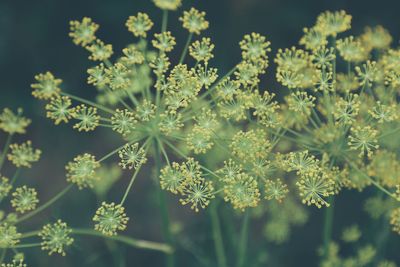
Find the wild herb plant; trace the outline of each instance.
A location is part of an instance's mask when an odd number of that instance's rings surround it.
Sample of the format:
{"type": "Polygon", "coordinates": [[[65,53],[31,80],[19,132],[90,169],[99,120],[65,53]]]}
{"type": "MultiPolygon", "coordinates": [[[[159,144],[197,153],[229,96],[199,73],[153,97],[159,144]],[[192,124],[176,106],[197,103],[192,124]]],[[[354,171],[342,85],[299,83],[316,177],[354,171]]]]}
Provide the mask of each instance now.
{"type": "MultiPolygon", "coordinates": [[[[267,38],[257,33],[246,34],[239,43],[242,59],[225,74],[212,66],[214,45],[209,37],[199,37],[209,26],[205,13],[192,8],[184,12],[179,19],[188,36],[179,57],[170,56],[176,45],[176,39],[169,29],[168,14],[181,6],[181,0],[154,0],[155,4],[162,10],[162,26],[155,26],[149,15],[140,12],[128,18],[126,25],[134,40],[115,57],[112,45],[96,37],[99,26],[90,18],[72,21],[70,35],[75,44],[86,49],[95,65],[87,70],[89,84],[94,86],[99,93],[95,100],[84,99],[69,92],[69,88],[63,88],[62,81],[49,71],[36,75],[32,94],[37,98],[46,101],[47,116],[57,124],[72,122],[75,130],[95,133],[96,128],[107,128],[120,137],[121,145],[102,157],[84,151],[66,164],[66,180],[83,190],[102,183],[98,171],[104,162],[118,158],[119,167],[132,175],[120,199],[104,201],[93,215],[93,229],[84,232],[118,240],[120,232],[126,229],[130,218],[138,215],[126,213],[125,209],[129,195],[143,165],[153,163],[157,179],[164,235],[168,248],[178,249],[171,230],[164,190],[179,197],[179,202],[197,212],[210,208],[215,246],[218,266],[247,266],[246,252],[250,218],[268,214],[264,230],[268,240],[279,243],[287,240],[291,226],[303,224],[307,221],[307,211],[301,204],[326,209],[321,253],[321,266],[365,266],[377,260],[375,247],[367,246],[354,257],[341,258],[337,243],[331,242],[334,198],[344,190],[362,191],[371,186],[378,192],[366,202],[366,211],[373,217],[385,216],[395,232],[400,232],[400,164],[398,160],[400,124],[399,120],[400,50],[391,47],[392,37],[382,26],[367,28],[361,36],[346,36],[346,31],[350,30],[352,17],[344,11],[325,12],[318,16],[315,25],[304,29],[304,34],[299,43],[303,48],[292,47],[278,50],[274,60],[276,64],[276,80],[288,89],[282,89],[282,100],[261,85],[261,78],[269,65],[270,43],[267,38]],[[243,218],[234,261],[227,260],[216,206],[219,198],[231,205],[243,218]]],[[[66,233],[64,245],[49,251],[64,253],[64,247],[72,240],[66,237],[69,233],[84,233],[68,228],[61,220],[52,227],[58,231],[45,231],[66,233]]],[[[360,238],[359,229],[355,226],[344,231],[342,241],[351,243],[360,238]]],[[[176,261],[172,249],[166,260],[166,266],[174,266],[176,261]]],[[[49,234],[34,232],[31,236],[38,235],[49,241],[49,234]]],[[[393,266],[392,262],[382,261],[380,266],[393,266]]],[[[24,211],[32,206],[17,208],[24,211]]]]}
{"type": "MultiPolygon", "coordinates": [[[[25,185],[33,183],[20,178],[32,178],[26,174],[27,170],[31,169],[33,164],[41,159],[41,150],[34,148],[31,141],[18,142],[14,143],[15,137],[26,133],[26,128],[31,124],[31,120],[23,116],[22,109],[18,109],[16,113],[10,109],[6,108],[0,114],[0,129],[4,132],[5,138],[5,142],[0,154],[0,252],[0,262],[2,267],[26,267],[23,250],[36,247],[39,247],[50,255],[55,254],[66,255],[66,250],[74,241],[74,236],[84,235],[95,236],[102,236],[93,230],[80,228],[71,228],[61,219],[45,222],[41,229],[30,231],[31,227],[36,223],[27,224],[28,220],[46,209],[59,199],[68,191],[72,188],[72,184],[68,186],[55,196],[44,203],[39,202],[39,195],[35,188],[25,185]],[[30,242],[29,239],[35,239],[36,242],[30,242]],[[6,174],[11,175],[11,179],[5,176],[6,174]],[[8,159],[9,164],[5,164],[8,159]]],[[[112,239],[137,248],[148,249],[169,253],[172,249],[164,244],[135,239],[125,236],[112,237],[112,239]]]]}

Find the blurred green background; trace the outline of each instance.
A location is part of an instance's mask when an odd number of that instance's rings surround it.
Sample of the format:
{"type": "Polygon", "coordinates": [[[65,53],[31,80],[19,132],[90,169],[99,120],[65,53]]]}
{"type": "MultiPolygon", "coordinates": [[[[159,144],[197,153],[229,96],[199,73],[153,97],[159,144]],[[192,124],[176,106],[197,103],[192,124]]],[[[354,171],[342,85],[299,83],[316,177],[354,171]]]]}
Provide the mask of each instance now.
{"type": "MultiPolygon", "coordinates": [[[[30,95],[30,85],[35,74],[49,70],[64,80],[63,88],[72,93],[90,98],[95,95],[95,89],[86,84],[86,69],[94,64],[87,59],[87,52],[73,44],[68,36],[69,20],[90,17],[101,26],[97,35],[107,43],[112,43],[117,54],[127,43],[135,41],[124,25],[126,19],[139,11],[147,12],[156,23],[156,27],[160,26],[161,13],[150,0],[38,0],[34,1],[12,0],[0,0],[0,108],[9,107],[13,109],[23,107],[26,115],[33,120],[28,135],[35,145],[43,150],[42,160],[30,171],[24,173],[21,178],[38,187],[39,195],[43,202],[65,186],[64,164],[76,155],[85,151],[101,156],[122,143],[108,131],[100,130],[95,133],[78,133],[68,125],[54,126],[51,121],[46,119],[43,104],[30,95]]],[[[186,39],[186,32],[182,30],[177,19],[181,12],[192,5],[207,12],[210,27],[205,34],[211,37],[216,45],[214,63],[222,73],[241,59],[238,44],[244,34],[255,31],[265,35],[272,43],[272,56],[277,49],[296,45],[302,34],[302,28],[313,24],[317,15],[322,11],[343,9],[353,15],[352,33],[360,34],[365,26],[381,24],[391,32],[397,45],[400,31],[398,10],[400,4],[399,0],[302,0],[183,0],[184,7],[170,16],[169,27],[178,40],[177,50],[181,49],[186,39]]],[[[32,266],[129,266],[163,266],[163,255],[156,252],[147,252],[116,244],[106,244],[95,239],[76,242],[66,258],[58,256],[48,257],[38,250],[27,254],[32,266]]],[[[262,225],[256,221],[252,225],[252,235],[249,243],[250,257],[263,250],[274,259],[274,266],[316,266],[318,262],[316,251],[321,242],[323,211],[312,209],[309,222],[303,227],[295,228],[287,244],[258,246],[262,225]]],[[[180,207],[176,199],[168,195],[169,207],[174,221],[183,223],[183,231],[187,238],[178,254],[181,266],[201,266],[196,256],[209,255],[209,266],[213,265],[213,253],[211,235],[204,235],[209,229],[209,218],[204,214],[195,214],[186,208],[180,207]]],[[[157,241],[162,241],[159,218],[156,209],[154,186],[150,175],[143,175],[137,182],[127,204],[127,212],[131,218],[128,234],[140,238],[157,241]]],[[[98,201],[90,190],[75,190],[49,211],[36,217],[37,224],[25,224],[27,230],[36,229],[45,218],[62,218],[74,227],[91,226],[91,218],[98,201]]],[[[338,239],[343,227],[357,222],[370,233],[373,243],[375,231],[380,230],[382,224],[378,221],[371,224],[363,211],[363,199],[372,192],[367,191],[361,194],[344,193],[337,199],[334,223],[334,239],[338,239]]],[[[400,263],[399,238],[393,235],[380,253],[400,263]]],[[[270,70],[262,82],[262,88],[280,92],[274,77],[272,59],[270,70]]],[[[119,192],[128,180],[124,179],[111,192],[109,200],[119,192]]],[[[225,210],[234,221],[233,210],[225,210]]],[[[0,143],[3,143],[4,135],[0,135],[0,143]]]]}

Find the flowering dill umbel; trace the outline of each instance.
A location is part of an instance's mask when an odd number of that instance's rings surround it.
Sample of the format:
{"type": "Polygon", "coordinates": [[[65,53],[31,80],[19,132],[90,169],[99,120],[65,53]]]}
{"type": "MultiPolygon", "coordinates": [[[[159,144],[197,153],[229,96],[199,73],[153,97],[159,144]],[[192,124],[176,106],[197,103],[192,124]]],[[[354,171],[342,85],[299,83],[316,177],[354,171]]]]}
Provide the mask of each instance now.
{"type": "Polygon", "coordinates": [[[4,222],[0,224],[0,248],[6,248],[14,246],[20,242],[20,240],[21,234],[18,232],[16,227],[7,223],[8,222],[4,222]]]}
{"type": "Polygon", "coordinates": [[[41,246],[42,250],[47,250],[50,255],[54,253],[58,253],[64,256],[66,255],[65,248],[69,246],[73,243],[74,239],[69,236],[73,230],[68,228],[66,223],[61,221],[62,220],[57,220],[57,222],[53,224],[48,224],[43,227],[39,235],[42,239],[41,246]]]}
{"type": "Polygon", "coordinates": [[[37,197],[37,193],[35,189],[33,188],[28,188],[25,186],[16,189],[16,191],[12,193],[13,200],[12,198],[11,202],[12,206],[16,209],[15,210],[21,213],[35,209],[37,204],[39,201],[37,197]]]}
{"type": "Polygon", "coordinates": [[[118,231],[122,231],[126,229],[126,225],[129,220],[125,213],[125,209],[121,205],[113,203],[107,203],[103,202],[100,208],[96,212],[95,216],[92,218],[95,223],[95,229],[105,235],[109,236],[116,235],[118,231]]]}
{"type": "Polygon", "coordinates": [[[23,134],[26,132],[26,128],[31,122],[31,120],[23,117],[22,114],[23,111],[20,107],[17,111],[16,115],[14,112],[7,108],[6,107],[0,115],[0,129],[8,133],[12,134],[16,133],[23,134]]]}
{"type": "Polygon", "coordinates": [[[32,146],[32,141],[28,141],[21,144],[14,144],[10,145],[10,148],[11,152],[7,155],[9,160],[17,167],[25,167],[30,168],[32,165],[32,163],[38,161],[42,152],[38,149],[33,149],[32,146]]]}
{"type": "MultiPolygon", "coordinates": [[[[274,60],[276,64],[275,76],[278,82],[289,89],[289,93],[278,98],[259,84],[269,66],[270,44],[268,38],[258,33],[246,34],[239,43],[242,58],[225,74],[214,66],[215,46],[211,38],[202,35],[209,26],[205,12],[192,8],[183,12],[179,19],[188,39],[182,41],[168,27],[168,12],[181,6],[181,0],[154,0],[155,5],[164,10],[161,31],[150,16],[142,12],[130,15],[125,24],[135,40],[120,51],[114,51],[111,43],[97,38],[98,25],[89,18],[72,22],[70,35],[74,43],[87,49],[93,64],[87,71],[89,84],[95,87],[98,93],[97,99],[84,99],[69,93],[70,88],[60,88],[61,81],[49,72],[36,77],[37,82],[32,86],[35,98],[47,101],[47,115],[57,123],[71,121],[75,129],[93,134],[102,129],[112,132],[122,144],[101,158],[88,153],[80,155],[66,165],[67,180],[83,188],[102,183],[95,171],[107,160],[118,160],[120,168],[130,173],[131,178],[121,194],[121,202],[103,202],[93,218],[95,229],[105,235],[111,236],[126,229],[128,220],[124,207],[137,178],[150,179],[152,175],[140,175],[145,162],[154,163],[158,191],[162,189],[176,195],[182,205],[186,205],[196,212],[206,209],[220,198],[240,212],[265,205],[286,205],[292,208],[303,205],[332,210],[331,201],[344,190],[355,189],[360,191],[373,186],[388,198],[397,199],[396,186],[400,184],[398,177],[382,172],[386,167],[381,161],[397,162],[399,147],[396,137],[400,128],[398,99],[400,80],[400,53],[397,48],[390,48],[391,39],[383,28],[368,30],[360,37],[348,35],[352,17],[344,11],[327,11],[319,15],[315,23],[304,30],[304,35],[299,42],[302,47],[279,48],[274,60]]],[[[307,216],[302,212],[293,220],[288,216],[276,218],[265,227],[267,233],[277,233],[271,238],[277,242],[283,242],[289,234],[291,224],[305,223],[307,216]]],[[[367,247],[363,253],[369,257],[358,257],[357,261],[369,263],[373,250],[367,247]]],[[[168,213],[161,197],[160,207],[164,222],[168,223],[168,213]]],[[[397,170],[394,163],[390,163],[390,172],[397,170]]],[[[330,253],[328,241],[326,251],[330,253]]]]}
{"type": "Polygon", "coordinates": [[[87,153],[83,154],[84,155],[79,155],[72,160],[74,161],[69,162],[66,167],[67,173],[67,181],[71,182],[77,185],[81,189],[87,187],[93,187],[95,182],[99,179],[96,174],[96,169],[100,167],[100,164],[96,160],[94,156],[87,153]]]}

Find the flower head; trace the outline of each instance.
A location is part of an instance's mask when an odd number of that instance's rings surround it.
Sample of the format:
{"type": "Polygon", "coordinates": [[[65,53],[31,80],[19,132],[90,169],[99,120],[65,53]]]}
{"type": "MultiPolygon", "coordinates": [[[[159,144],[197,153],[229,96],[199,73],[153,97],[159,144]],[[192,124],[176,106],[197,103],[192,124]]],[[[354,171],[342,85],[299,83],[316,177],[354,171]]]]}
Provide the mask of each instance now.
{"type": "Polygon", "coordinates": [[[358,241],[361,236],[361,232],[358,226],[359,225],[353,225],[349,227],[348,227],[343,230],[342,235],[341,237],[343,241],[350,243],[350,242],[354,242],[358,241]]]}
{"type": "Polygon", "coordinates": [[[89,76],[87,80],[88,84],[92,84],[101,88],[102,87],[109,83],[109,80],[105,72],[105,68],[103,63],[100,63],[100,64],[94,67],[88,69],[87,72],[89,75],[89,76]]]}
{"type": "Polygon", "coordinates": [[[166,135],[168,135],[175,131],[179,130],[183,126],[181,113],[165,112],[161,114],[160,113],[160,118],[159,127],[160,131],[166,135]]]}
{"type": "Polygon", "coordinates": [[[360,83],[360,86],[371,86],[374,81],[376,81],[378,73],[378,69],[376,65],[376,62],[368,60],[365,64],[362,65],[362,67],[357,66],[355,69],[358,75],[360,83]]]}
{"type": "Polygon", "coordinates": [[[116,110],[112,117],[111,118],[112,129],[118,133],[119,133],[125,136],[131,133],[135,128],[137,121],[135,118],[134,113],[126,109],[123,110],[117,109],[116,110]]]}
{"type": "Polygon", "coordinates": [[[173,50],[173,48],[175,45],[176,44],[175,37],[173,37],[170,31],[166,31],[166,32],[159,33],[154,35],[155,39],[153,40],[152,41],[153,46],[158,49],[162,52],[169,52],[173,50]]]}
{"type": "Polygon", "coordinates": [[[144,149],[143,148],[139,148],[139,143],[134,143],[136,144],[126,144],[118,153],[120,158],[120,162],[119,165],[124,169],[136,169],[138,168],[147,161],[146,157],[146,153],[144,149]]]}
{"type": "Polygon", "coordinates": [[[149,101],[148,100],[144,100],[143,102],[139,104],[136,108],[136,115],[137,119],[143,122],[148,121],[150,121],[150,119],[154,118],[156,111],[157,107],[149,101]]]}
{"type": "Polygon", "coordinates": [[[340,97],[335,101],[335,104],[333,112],[333,116],[336,120],[336,124],[343,125],[351,125],[354,123],[359,112],[360,106],[360,100],[357,94],[348,94],[345,99],[340,97]]]}
{"type": "Polygon", "coordinates": [[[318,16],[316,24],[316,28],[321,32],[328,36],[330,35],[335,36],[339,33],[346,31],[351,28],[351,19],[352,19],[351,15],[346,14],[346,12],[342,10],[341,11],[337,11],[333,12],[329,11],[324,12],[318,16]]]}
{"type": "Polygon", "coordinates": [[[246,132],[240,131],[233,136],[230,146],[232,150],[232,154],[238,157],[245,162],[249,161],[251,162],[259,158],[264,158],[267,154],[269,152],[270,144],[266,137],[266,133],[260,129],[256,131],[252,130],[246,132]]]}
{"type": "Polygon", "coordinates": [[[400,208],[393,209],[390,215],[390,223],[392,226],[393,231],[398,233],[399,235],[400,233],[400,208]]]}
{"type": "Polygon", "coordinates": [[[27,131],[25,129],[31,122],[31,120],[21,116],[23,111],[20,107],[17,111],[17,114],[13,113],[10,109],[7,108],[6,107],[0,115],[0,129],[10,134],[19,133],[19,134],[23,134],[27,131]]]}
{"type": "Polygon", "coordinates": [[[396,104],[384,105],[381,101],[377,101],[374,107],[370,110],[369,109],[369,114],[380,123],[389,122],[393,121],[399,118],[399,117],[396,104]]]}
{"type": "Polygon", "coordinates": [[[173,161],[172,166],[167,166],[162,169],[161,168],[160,181],[160,185],[162,189],[169,191],[174,194],[176,194],[182,190],[184,180],[186,179],[185,175],[182,171],[179,164],[173,161]]]}
{"type": "Polygon", "coordinates": [[[369,27],[365,27],[365,31],[364,33],[361,37],[363,41],[365,42],[370,49],[384,49],[389,47],[393,39],[389,32],[384,28],[379,25],[373,28],[369,27]]]}
{"type": "Polygon", "coordinates": [[[106,69],[105,70],[106,75],[108,84],[112,90],[116,90],[127,89],[131,84],[131,82],[128,76],[130,74],[131,70],[129,69],[124,65],[118,62],[112,66],[106,69]]]}
{"type": "Polygon", "coordinates": [[[9,181],[9,179],[0,175],[0,199],[2,199],[7,196],[10,191],[11,191],[12,187],[12,186],[9,181]]]}
{"type": "Polygon", "coordinates": [[[275,180],[276,181],[270,180],[269,179],[265,181],[265,199],[270,200],[274,199],[279,202],[283,202],[282,201],[286,196],[289,191],[286,184],[282,183],[283,182],[279,179],[275,180]]]}
{"type": "Polygon", "coordinates": [[[218,77],[217,70],[216,68],[207,68],[207,64],[203,64],[205,65],[203,66],[199,64],[196,69],[196,71],[197,77],[202,86],[206,89],[207,89],[215,82],[218,77]]]}
{"type": "Polygon", "coordinates": [[[21,234],[17,232],[17,228],[15,226],[7,224],[8,223],[0,223],[0,248],[6,248],[14,246],[20,242],[20,240],[21,234]]]}
{"type": "Polygon", "coordinates": [[[93,22],[91,18],[85,17],[80,21],[70,21],[70,31],[69,35],[72,39],[73,37],[73,42],[77,45],[85,46],[89,44],[95,40],[96,38],[95,34],[99,27],[99,25],[93,22]]]}
{"type": "Polygon", "coordinates": [[[235,209],[243,210],[249,207],[256,207],[260,200],[260,192],[259,192],[257,180],[247,174],[243,173],[238,173],[240,174],[235,175],[229,179],[224,179],[224,197],[225,201],[230,202],[235,209]]]}
{"type": "Polygon", "coordinates": [[[182,205],[190,204],[192,209],[199,213],[199,208],[205,209],[209,204],[210,200],[214,198],[214,193],[213,195],[214,189],[212,181],[207,181],[201,177],[197,177],[194,179],[186,179],[184,182],[182,187],[180,191],[181,196],[180,201],[182,205]]]}
{"type": "Polygon", "coordinates": [[[71,104],[72,104],[71,99],[67,96],[58,96],[51,98],[51,99],[50,103],[45,106],[47,113],[46,113],[48,118],[53,119],[56,125],[57,125],[62,122],[63,122],[67,123],[72,116],[73,110],[74,109],[70,108],[71,104]]]}
{"type": "Polygon", "coordinates": [[[66,223],[59,220],[53,224],[48,224],[44,226],[38,235],[42,238],[41,246],[42,250],[47,250],[50,255],[54,253],[58,253],[64,256],[66,255],[65,248],[69,246],[73,243],[74,239],[69,236],[72,232],[72,229],[68,228],[66,223]]]}
{"type": "Polygon", "coordinates": [[[12,206],[16,209],[15,210],[21,213],[35,209],[39,201],[37,197],[37,193],[36,189],[32,188],[29,188],[25,186],[24,186],[17,188],[12,194],[13,199],[11,201],[12,206]]]}
{"type": "Polygon", "coordinates": [[[320,208],[323,206],[329,207],[330,205],[324,198],[334,194],[335,192],[335,181],[329,176],[325,172],[319,171],[308,172],[301,175],[300,176],[299,180],[296,184],[300,191],[300,195],[304,204],[310,205],[314,205],[320,208]]]}
{"type": "Polygon", "coordinates": [[[125,24],[129,31],[133,33],[135,37],[141,37],[146,38],[147,34],[147,30],[148,31],[152,28],[153,24],[153,23],[147,14],[139,12],[136,16],[130,16],[126,22],[126,24],[125,24]]]}
{"type": "Polygon", "coordinates": [[[27,141],[21,144],[14,144],[10,145],[11,152],[7,155],[8,158],[15,166],[20,167],[25,167],[30,168],[32,163],[37,161],[40,159],[41,151],[38,149],[34,149],[33,150],[31,141],[27,141]]]}
{"type": "Polygon", "coordinates": [[[98,178],[96,174],[96,169],[100,167],[100,163],[97,161],[93,155],[86,153],[82,155],[79,155],[73,159],[73,161],[68,163],[66,167],[67,173],[67,181],[71,182],[77,185],[81,189],[88,187],[93,187],[98,178]]]}
{"type": "Polygon", "coordinates": [[[188,11],[184,11],[183,16],[178,19],[183,22],[183,27],[189,31],[191,33],[200,34],[200,32],[208,28],[209,24],[209,22],[205,20],[205,16],[206,14],[205,12],[201,12],[194,8],[192,8],[188,11]]]}
{"type": "Polygon", "coordinates": [[[47,72],[45,73],[41,73],[35,76],[36,83],[31,84],[31,88],[33,88],[32,95],[37,98],[47,100],[53,97],[58,95],[61,90],[59,87],[63,80],[55,78],[51,72],[47,72]]]}
{"type": "Polygon", "coordinates": [[[96,39],[93,43],[85,47],[91,54],[89,57],[90,60],[97,61],[103,61],[109,59],[113,53],[112,45],[110,44],[106,44],[102,41],[98,39],[96,39]]]}
{"type": "Polygon", "coordinates": [[[203,61],[206,63],[212,58],[215,56],[212,54],[213,48],[214,50],[215,45],[211,43],[211,39],[210,38],[206,38],[202,37],[201,41],[196,40],[198,41],[193,42],[189,48],[189,52],[192,57],[199,62],[203,61]]]}
{"type": "Polygon", "coordinates": [[[110,236],[117,235],[117,230],[122,231],[126,229],[126,226],[129,220],[125,213],[125,209],[121,205],[113,203],[107,203],[103,202],[100,208],[98,208],[94,217],[93,216],[93,221],[96,222],[95,229],[105,235],[110,236]]]}
{"type": "Polygon", "coordinates": [[[179,8],[177,7],[180,7],[182,3],[182,0],[153,0],[153,1],[158,8],[166,10],[175,10],[179,8]]]}
{"type": "Polygon", "coordinates": [[[143,63],[145,59],[143,54],[136,46],[132,45],[130,45],[122,50],[124,55],[125,56],[121,58],[121,61],[126,65],[142,64],[143,63]]]}
{"type": "Polygon", "coordinates": [[[362,126],[356,126],[351,128],[351,133],[349,137],[349,139],[348,146],[349,144],[351,150],[359,150],[359,155],[360,157],[366,154],[367,154],[368,157],[372,157],[373,151],[379,148],[377,137],[378,133],[378,131],[374,129],[370,126],[360,127],[362,126]]]}
{"type": "Polygon", "coordinates": [[[353,36],[350,36],[343,39],[341,39],[337,40],[337,42],[336,46],[342,58],[347,61],[350,62],[358,63],[367,59],[368,55],[367,51],[363,45],[362,44],[360,40],[356,39],[355,40],[353,36]]]}
{"type": "Polygon", "coordinates": [[[317,49],[320,47],[324,46],[328,44],[326,33],[322,32],[315,27],[311,27],[313,28],[304,28],[303,30],[304,34],[300,40],[299,42],[300,44],[305,46],[307,48],[305,49],[313,50],[317,49]]]}
{"type": "Polygon", "coordinates": [[[255,61],[260,60],[268,60],[267,54],[266,53],[272,50],[269,47],[271,43],[268,41],[266,41],[266,37],[261,35],[257,33],[252,33],[244,36],[242,41],[240,43],[240,47],[242,51],[242,58],[245,60],[255,61]]]}
{"type": "Polygon", "coordinates": [[[83,131],[87,132],[92,131],[99,125],[100,116],[97,113],[97,108],[89,106],[89,107],[83,104],[81,104],[73,109],[72,113],[72,117],[75,119],[79,121],[73,126],[74,129],[78,129],[78,131],[83,131]]]}
{"type": "Polygon", "coordinates": [[[186,142],[189,148],[189,149],[193,150],[195,154],[203,154],[207,152],[213,145],[214,144],[211,139],[212,135],[212,133],[208,130],[201,127],[194,127],[191,131],[187,136],[186,138],[186,142]]]}

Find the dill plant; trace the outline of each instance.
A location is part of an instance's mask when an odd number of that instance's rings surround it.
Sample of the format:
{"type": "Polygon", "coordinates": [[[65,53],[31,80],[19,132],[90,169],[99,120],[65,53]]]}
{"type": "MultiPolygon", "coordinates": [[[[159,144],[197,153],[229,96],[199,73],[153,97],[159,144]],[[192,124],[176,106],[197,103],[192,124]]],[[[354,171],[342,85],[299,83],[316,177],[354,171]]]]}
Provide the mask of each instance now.
{"type": "MultiPolygon", "coordinates": [[[[72,21],[70,35],[74,43],[88,51],[88,58],[96,64],[87,70],[89,84],[94,86],[99,93],[95,100],[88,100],[72,94],[62,87],[62,81],[50,72],[38,73],[32,86],[34,97],[46,101],[47,116],[57,124],[71,122],[78,131],[93,132],[99,128],[107,128],[120,137],[121,146],[101,157],[85,152],[71,160],[66,166],[67,180],[81,189],[94,187],[95,183],[102,183],[97,173],[102,164],[113,157],[117,159],[121,168],[131,173],[131,177],[120,199],[102,203],[93,216],[95,234],[109,238],[118,238],[118,234],[126,229],[130,214],[125,213],[126,201],[142,166],[150,161],[154,163],[159,184],[160,206],[165,240],[169,246],[175,246],[163,190],[179,197],[179,202],[197,212],[210,208],[218,266],[226,266],[230,263],[225,254],[216,206],[219,197],[244,216],[235,261],[237,266],[246,266],[246,251],[250,216],[267,213],[271,219],[265,223],[264,233],[270,241],[280,243],[287,240],[292,225],[304,224],[307,219],[307,211],[299,203],[326,209],[321,252],[321,266],[363,266],[369,264],[376,255],[372,246],[359,249],[358,255],[344,260],[339,256],[338,245],[331,241],[334,197],[344,190],[363,190],[368,187],[375,187],[379,199],[369,199],[375,206],[366,208],[369,213],[379,213],[376,209],[386,209],[394,231],[399,232],[399,178],[398,143],[399,119],[398,91],[400,72],[400,51],[391,47],[392,37],[383,27],[368,28],[358,37],[345,35],[351,27],[352,16],[343,11],[327,11],[318,16],[315,25],[304,29],[304,35],[298,43],[305,48],[292,47],[278,50],[275,57],[277,81],[288,89],[282,101],[275,100],[275,95],[260,86],[260,76],[264,74],[269,64],[270,43],[267,38],[257,33],[246,34],[239,43],[242,59],[224,75],[212,65],[214,45],[209,37],[199,37],[209,26],[205,13],[193,8],[183,12],[179,20],[188,37],[178,59],[169,56],[178,42],[168,27],[168,12],[177,10],[182,1],[174,0],[154,0],[155,5],[163,10],[162,26],[156,28],[149,15],[140,12],[128,18],[125,25],[135,39],[114,57],[113,46],[95,36],[100,27],[90,18],[72,21]],[[387,208],[378,204],[388,201],[387,208]]],[[[349,242],[359,238],[358,229],[353,228],[343,232],[343,240],[349,242]]],[[[167,266],[175,266],[174,254],[170,253],[166,260],[167,266]]],[[[58,222],[53,231],[58,233],[66,227],[58,222]]],[[[56,246],[49,251],[57,253],[61,249],[56,246]]],[[[71,233],[86,233],[73,229],[71,233]]],[[[67,238],[63,238],[65,244],[72,241],[67,238]]]]}
{"type": "MultiPolygon", "coordinates": [[[[49,200],[43,203],[39,200],[40,195],[37,190],[24,184],[29,182],[21,180],[21,172],[24,176],[41,157],[41,150],[34,148],[30,140],[20,143],[12,143],[17,136],[26,133],[26,128],[31,124],[31,120],[23,116],[22,109],[17,109],[17,113],[6,107],[0,114],[0,129],[7,136],[0,152],[0,249],[0,263],[2,267],[26,267],[24,250],[39,247],[50,255],[55,253],[65,256],[67,250],[74,242],[73,236],[81,235],[98,236],[92,229],[72,228],[65,222],[59,219],[55,222],[48,222],[41,229],[27,232],[26,227],[23,223],[47,208],[62,197],[73,186],[68,186],[49,200]],[[11,179],[7,178],[5,174],[13,174],[11,179]],[[10,164],[5,164],[7,159],[10,164]]],[[[91,155],[79,158],[80,165],[70,167],[76,171],[74,175],[76,180],[70,180],[81,188],[91,185],[92,180],[85,179],[92,176],[92,170],[96,165],[90,165],[91,155]]],[[[134,239],[126,236],[122,236],[114,240],[139,248],[150,249],[167,253],[171,251],[170,247],[164,244],[134,239]]],[[[97,216],[105,216],[106,214],[100,211],[97,216]]],[[[30,222],[28,226],[34,226],[35,222],[30,222]]],[[[110,209],[109,205],[104,208],[110,209]]],[[[103,229],[107,226],[102,225],[103,229]]]]}

